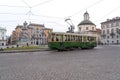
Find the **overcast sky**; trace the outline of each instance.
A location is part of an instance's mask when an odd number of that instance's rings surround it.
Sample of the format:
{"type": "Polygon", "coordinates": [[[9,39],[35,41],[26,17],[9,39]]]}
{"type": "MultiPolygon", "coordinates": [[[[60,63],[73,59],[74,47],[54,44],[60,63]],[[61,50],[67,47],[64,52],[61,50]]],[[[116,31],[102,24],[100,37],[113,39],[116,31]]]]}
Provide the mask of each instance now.
{"type": "Polygon", "coordinates": [[[75,31],[77,31],[77,26],[83,19],[83,15],[86,11],[87,10],[90,16],[90,20],[95,24],[97,28],[100,28],[100,23],[105,21],[109,18],[110,19],[115,17],[120,16],[120,1],[118,0],[0,0],[0,27],[3,27],[7,29],[7,35],[10,35],[13,30],[15,30],[15,28],[18,24],[21,25],[22,25],[24,21],[31,22],[31,23],[44,24],[46,28],[51,28],[55,31],[65,32],[67,31],[69,26],[65,21],[66,18],[70,17],[70,18],[75,26],[75,31]]]}

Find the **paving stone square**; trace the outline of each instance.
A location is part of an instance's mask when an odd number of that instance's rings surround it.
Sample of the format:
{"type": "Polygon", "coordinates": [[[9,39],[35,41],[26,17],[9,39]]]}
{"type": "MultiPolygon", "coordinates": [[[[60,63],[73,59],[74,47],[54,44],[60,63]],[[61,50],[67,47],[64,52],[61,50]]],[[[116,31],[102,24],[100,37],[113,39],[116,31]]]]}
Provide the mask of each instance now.
{"type": "Polygon", "coordinates": [[[115,46],[109,45],[105,45],[103,46],[99,46],[93,49],[85,50],[80,50],[66,51],[61,52],[53,51],[42,51],[34,52],[10,53],[0,53],[0,80],[120,80],[120,46],[114,45],[115,46]]]}

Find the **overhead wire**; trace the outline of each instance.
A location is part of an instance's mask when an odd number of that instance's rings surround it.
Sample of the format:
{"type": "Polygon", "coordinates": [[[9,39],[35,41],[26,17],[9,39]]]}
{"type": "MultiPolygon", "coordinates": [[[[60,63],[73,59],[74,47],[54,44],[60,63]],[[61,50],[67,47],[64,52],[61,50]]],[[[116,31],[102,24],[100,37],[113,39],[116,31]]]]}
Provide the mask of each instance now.
{"type": "Polygon", "coordinates": [[[26,6],[21,6],[9,5],[0,5],[0,6],[5,7],[11,7],[22,8],[29,8],[26,6]]]}
{"type": "Polygon", "coordinates": [[[48,0],[40,3],[32,6],[28,4],[25,0],[20,0],[27,6],[14,6],[4,5],[0,5],[0,6],[11,7],[16,7],[25,8],[29,8],[30,10],[26,13],[11,13],[7,12],[3,13],[5,12],[1,13],[0,14],[5,15],[29,15],[29,19],[31,15],[34,16],[38,16],[43,17],[50,18],[63,19],[63,18],[53,16],[39,15],[33,13],[31,9],[34,7],[36,7],[49,2],[54,1],[52,0],[48,0]]]}
{"type": "MultiPolygon", "coordinates": [[[[75,13],[70,16],[67,17],[70,18],[71,18],[83,11],[85,10],[88,11],[86,10],[98,4],[104,0],[99,0],[93,3],[94,4],[89,5],[85,8],[84,8],[79,11],[75,13]]],[[[71,20],[74,22],[77,22],[73,20],[71,20]]],[[[73,24],[73,23],[72,22],[72,24],[73,24]]]]}
{"type": "Polygon", "coordinates": [[[26,1],[22,0],[23,3],[30,8],[32,8],[26,1]]]}
{"type": "Polygon", "coordinates": [[[29,5],[25,0],[22,0],[22,2],[27,6],[22,6],[10,5],[0,5],[0,6],[5,7],[10,7],[23,8],[28,8],[32,7],[31,8],[40,6],[41,5],[48,3],[54,0],[49,0],[42,2],[39,3],[32,6],[29,5]]]}
{"type": "MultiPolygon", "coordinates": [[[[95,20],[95,22],[99,22],[100,21],[104,18],[108,16],[113,13],[119,9],[120,9],[120,5],[110,11],[99,19],[97,20],[95,20]]],[[[71,17],[75,16],[76,15],[86,9],[88,9],[98,4],[102,1],[104,0],[100,0],[96,2],[81,10],[77,12],[70,16],[71,17]]]]}
{"type": "Polygon", "coordinates": [[[42,2],[32,6],[32,7],[36,7],[42,5],[50,2],[54,0],[48,0],[43,2],[42,2]]]}
{"type": "MultiPolygon", "coordinates": [[[[4,5],[0,5],[0,6],[13,7],[27,8],[29,8],[31,9],[27,12],[29,13],[24,14],[26,13],[0,13],[0,14],[4,14],[17,15],[27,15],[32,16],[30,15],[35,16],[40,16],[50,18],[52,18],[65,19],[63,18],[51,16],[39,15],[35,15],[37,14],[32,13],[31,8],[40,6],[41,5],[52,1],[54,0],[48,0],[40,3],[32,6],[28,4],[25,0],[22,0],[25,5],[26,3],[26,6],[14,6],[4,5]]],[[[94,3],[86,7],[87,10],[88,9],[96,5],[102,1],[104,0],[99,0],[94,3]]],[[[77,12],[70,16],[71,17],[75,16],[76,15],[82,11],[85,10],[85,8],[77,12]]],[[[110,14],[114,12],[112,11],[115,11],[117,8],[114,10],[113,10],[108,13],[101,18],[100,19],[104,18],[104,17],[109,15],[110,14]]],[[[120,7],[119,5],[118,9],[120,7]]]]}
{"type": "Polygon", "coordinates": [[[7,15],[5,14],[10,15],[26,15],[23,13],[12,13],[6,12],[8,13],[0,13],[0,14],[7,15]]]}
{"type": "Polygon", "coordinates": [[[84,8],[77,12],[71,15],[71,17],[72,17],[78,14],[83,11],[88,9],[98,4],[104,0],[98,0],[98,1],[90,5],[85,8],[84,8]]]}
{"type": "Polygon", "coordinates": [[[33,16],[37,16],[50,18],[62,19],[64,20],[65,19],[61,17],[51,16],[43,15],[33,14],[33,16]]]}
{"type": "MultiPolygon", "coordinates": [[[[25,0],[22,0],[23,3],[27,5],[25,6],[28,6],[30,9],[26,14],[29,15],[29,19],[31,15],[34,16],[39,16],[51,18],[59,18],[60,20],[60,17],[47,16],[43,15],[37,15],[33,13],[31,9],[33,8],[41,5],[52,1],[54,0],[48,0],[38,4],[32,6],[28,4],[25,0]]],[[[61,19],[62,19],[62,18],[61,17],[61,19]]]]}
{"type": "Polygon", "coordinates": [[[99,19],[99,20],[95,20],[95,22],[101,21],[101,19],[102,19],[108,16],[113,13],[120,8],[120,5],[110,11],[99,19]]]}
{"type": "Polygon", "coordinates": [[[54,18],[64,20],[64,19],[65,18],[52,16],[42,15],[35,14],[31,13],[31,15],[30,12],[26,13],[8,13],[10,12],[2,13],[0,11],[0,14],[5,15],[24,15],[22,16],[26,15],[30,14],[30,15],[35,16],[43,17],[50,18],[54,18]]]}

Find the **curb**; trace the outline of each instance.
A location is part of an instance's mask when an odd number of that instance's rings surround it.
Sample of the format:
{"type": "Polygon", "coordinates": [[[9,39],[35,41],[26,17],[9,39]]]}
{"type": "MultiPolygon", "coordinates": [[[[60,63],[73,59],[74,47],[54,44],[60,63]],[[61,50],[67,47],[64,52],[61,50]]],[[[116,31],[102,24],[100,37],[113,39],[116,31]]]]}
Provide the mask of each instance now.
{"type": "Polygon", "coordinates": [[[39,49],[27,50],[16,50],[4,51],[0,51],[0,53],[13,53],[26,52],[33,52],[46,51],[50,51],[50,49],[48,48],[46,49],[39,49]]]}

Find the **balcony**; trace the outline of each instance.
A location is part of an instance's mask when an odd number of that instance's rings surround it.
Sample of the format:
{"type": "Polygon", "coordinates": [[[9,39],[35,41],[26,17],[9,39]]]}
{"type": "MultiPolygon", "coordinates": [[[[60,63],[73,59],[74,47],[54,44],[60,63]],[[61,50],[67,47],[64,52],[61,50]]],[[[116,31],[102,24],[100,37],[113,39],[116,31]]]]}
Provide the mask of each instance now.
{"type": "Polygon", "coordinates": [[[111,32],[113,33],[110,33],[111,36],[115,36],[115,33],[111,32]]]}
{"type": "Polygon", "coordinates": [[[106,34],[101,34],[101,37],[106,37],[106,34]]]}
{"type": "Polygon", "coordinates": [[[118,29],[117,28],[116,33],[120,35],[120,29],[118,29]]]}

